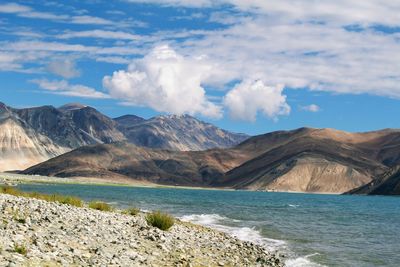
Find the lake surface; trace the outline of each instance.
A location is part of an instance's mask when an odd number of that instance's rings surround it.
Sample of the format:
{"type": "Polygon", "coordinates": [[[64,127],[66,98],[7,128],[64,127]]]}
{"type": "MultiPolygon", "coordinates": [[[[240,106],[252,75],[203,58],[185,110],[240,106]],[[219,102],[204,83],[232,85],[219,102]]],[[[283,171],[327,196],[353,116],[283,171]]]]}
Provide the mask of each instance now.
{"type": "Polygon", "coordinates": [[[349,196],[238,191],[200,190],[161,188],[140,188],[115,186],[23,184],[18,186],[22,190],[65,194],[78,196],[86,200],[103,200],[121,208],[131,205],[147,210],[160,210],[168,212],[182,219],[209,226],[226,232],[244,240],[249,240],[267,247],[272,251],[276,250],[285,253],[287,266],[400,266],[400,198],[379,196],[349,196]]]}

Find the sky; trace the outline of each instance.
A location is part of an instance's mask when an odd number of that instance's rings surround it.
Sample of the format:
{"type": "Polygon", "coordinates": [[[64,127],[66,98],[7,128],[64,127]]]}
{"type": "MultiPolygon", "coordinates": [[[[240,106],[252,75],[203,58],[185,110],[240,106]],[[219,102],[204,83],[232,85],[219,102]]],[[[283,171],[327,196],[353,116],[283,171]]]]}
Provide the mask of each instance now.
{"type": "Polygon", "coordinates": [[[147,118],[161,114],[189,114],[228,130],[254,135],[272,131],[292,129],[300,127],[333,128],[354,132],[400,127],[400,13],[400,1],[384,0],[285,0],[277,1],[255,0],[139,0],[35,1],[24,0],[14,2],[0,1],[0,101],[17,108],[46,105],[60,106],[66,103],[77,102],[92,106],[110,117],[132,114],[147,118]]]}

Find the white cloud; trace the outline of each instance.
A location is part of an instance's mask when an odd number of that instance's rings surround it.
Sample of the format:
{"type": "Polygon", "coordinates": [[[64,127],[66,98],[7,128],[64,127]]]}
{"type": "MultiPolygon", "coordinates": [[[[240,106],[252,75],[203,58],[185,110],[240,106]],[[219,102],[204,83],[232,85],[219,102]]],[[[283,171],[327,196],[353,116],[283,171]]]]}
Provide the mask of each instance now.
{"type": "Polygon", "coordinates": [[[76,24],[101,24],[105,25],[109,24],[113,24],[113,22],[112,21],[97,17],[90,16],[86,15],[82,16],[74,16],[70,18],[70,22],[76,24]]]}
{"type": "Polygon", "coordinates": [[[31,8],[27,6],[22,5],[15,3],[10,3],[6,4],[0,4],[0,13],[16,13],[27,12],[31,11],[31,8]]]}
{"type": "Polygon", "coordinates": [[[99,62],[103,62],[115,64],[129,64],[131,61],[126,58],[122,57],[112,56],[104,56],[106,57],[99,56],[101,57],[96,57],[96,61],[99,62]]]}
{"type": "Polygon", "coordinates": [[[64,14],[60,15],[47,12],[36,11],[30,7],[25,5],[22,5],[14,3],[10,3],[8,4],[0,4],[0,13],[6,13],[15,14],[20,17],[39,19],[59,21],[61,22],[77,24],[86,24],[103,25],[107,25],[114,24],[114,22],[103,18],[86,15],[76,16],[72,16],[64,14]]]}
{"type": "Polygon", "coordinates": [[[106,98],[110,97],[106,94],[98,91],[93,88],[87,86],[76,84],[74,85],[70,84],[65,80],[55,80],[51,81],[46,79],[36,79],[30,81],[36,84],[41,88],[50,92],[54,94],[79,97],[88,98],[100,98],[98,99],[106,98]]]}
{"type": "Polygon", "coordinates": [[[296,23],[289,21],[273,21],[266,17],[248,18],[248,19],[227,29],[212,31],[204,34],[202,38],[189,38],[179,45],[179,51],[186,54],[201,53],[219,63],[221,69],[235,79],[261,79],[268,84],[284,84],[288,88],[308,88],[315,90],[355,94],[365,93],[393,97],[400,97],[400,89],[398,85],[400,81],[399,65],[400,59],[400,44],[398,34],[385,34],[370,30],[358,32],[351,32],[334,25],[323,25],[312,23],[296,23]]]}
{"type": "Polygon", "coordinates": [[[221,117],[221,108],[207,99],[205,90],[202,86],[202,82],[208,77],[212,67],[204,62],[201,58],[196,58],[180,55],[168,46],[159,46],[143,58],[136,60],[125,70],[115,71],[113,75],[104,77],[103,82],[104,87],[107,88],[111,96],[136,106],[147,106],[157,111],[178,114],[199,114],[210,117],[221,117]]]}
{"type": "Polygon", "coordinates": [[[166,6],[178,6],[199,8],[204,7],[213,7],[225,5],[230,5],[237,10],[259,14],[267,15],[274,19],[279,19],[283,18],[301,21],[325,21],[343,24],[359,23],[364,24],[376,24],[376,23],[395,26],[399,26],[399,16],[400,2],[391,0],[367,0],[363,1],[353,0],[323,0],[310,2],[309,0],[285,0],[277,1],[255,0],[127,0],[128,2],[139,3],[151,3],[160,4],[166,6]]]}
{"type": "Polygon", "coordinates": [[[312,112],[316,113],[314,112],[318,112],[320,111],[320,107],[318,105],[314,104],[312,104],[305,106],[301,106],[300,109],[306,111],[312,112]]]}
{"type": "Polygon", "coordinates": [[[284,87],[282,86],[267,86],[260,80],[253,81],[251,80],[247,80],[237,85],[225,95],[223,102],[226,107],[227,107],[232,118],[240,120],[244,120],[255,121],[259,111],[266,116],[275,120],[279,115],[288,115],[290,112],[290,107],[286,101],[286,96],[282,94],[284,87]]]}
{"type": "Polygon", "coordinates": [[[90,30],[92,31],[69,32],[59,35],[58,37],[62,39],[79,38],[92,38],[111,39],[131,40],[135,40],[140,39],[140,36],[134,34],[118,31],[95,30],[90,30]]]}
{"type": "Polygon", "coordinates": [[[56,60],[49,63],[47,67],[48,70],[53,73],[67,79],[79,76],[80,74],[79,69],[78,71],[76,67],[74,61],[70,59],[66,59],[62,60],[56,60]]]}
{"type": "MultiPolygon", "coordinates": [[[[170,40],[179,53],[188,54],[203,54],[211,58],[214,64],[218,64],[222,73],[214,74],[214,81],[224,84],[228,80],[261,79],[267,84],[285,84],[286,88],[306,88],[337,93],[356,94],[369,94],[400,98],[400,64],[400,33],[389,34],[376,30],[375,26],[400,28],[400,2],[388,0],[368,0],[364,1],[346,0],[331,1],[327,0],[316,1],[298,0],[267,1],[263,0],[218,0],[214,1],[176,0],[131,0],[131,2],[141,2],[190,7],[209,7],[229,4],[233,7],[224,9],[230,14],[240,16],[236,21],[227,16],[221,23],[229,23],[221,29],[195,32],[188,30],[179,31],[165,36],[165,40],[170,40]],[[354,25],[359,31],[350,30],[346,27],[354,25]],[[179,38],[181,42],[174,42],[174,38],[179,38]]],[[[211,20],[216,21],[215,16],[210,16],[211,20]]]]}

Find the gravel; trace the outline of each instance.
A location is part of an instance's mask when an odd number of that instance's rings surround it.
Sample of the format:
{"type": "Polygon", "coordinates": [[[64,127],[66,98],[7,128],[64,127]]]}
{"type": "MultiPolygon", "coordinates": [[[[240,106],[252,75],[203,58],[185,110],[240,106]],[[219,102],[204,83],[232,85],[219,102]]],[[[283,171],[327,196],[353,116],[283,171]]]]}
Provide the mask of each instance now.
{"type": "Polygon", "coordinates": [[[163,231],[148,225],[145,220],[145,212],[134,216],[126,215],[116,212],[104,212],[85,208],[81,208],[39,200],[0,194],[0,267],[5,266],[283,266],[282,260],[277,256],[267,251],[262,247],[249,242],[241,241],[224,233],[201,226],[177,220],[173,226],[167,231],[163,231]]]}

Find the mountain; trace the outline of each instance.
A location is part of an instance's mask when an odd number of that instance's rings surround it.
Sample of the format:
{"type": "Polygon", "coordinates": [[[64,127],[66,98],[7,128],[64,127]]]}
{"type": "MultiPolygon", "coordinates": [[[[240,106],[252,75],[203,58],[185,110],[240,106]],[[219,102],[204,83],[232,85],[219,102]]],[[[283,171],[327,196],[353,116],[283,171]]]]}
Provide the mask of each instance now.
{"type": "Polygon", "coordinates": [[[106,143],[125,140],[124,136],[116,127],[117,123],[110,118],[102,114],[94,108],[75,104],[75,108],[64,106],[59,109],[51,106],[46,106],[21,109],[13,109],[16,114],[36,131],[47,136],[58,144],[67,148],[76,148],[82,146],[91,144],[106,143]]]}
{"type": "Polygon", "coordinates": [[[73,149],[88,145],[127,141],[140,146],[160,149],[179,150],[203,150],[215,147],[227,147],[235,145],[246,139],[248,135],[231,133],[189,116],[160,116],[146,120],[134,115],[127,115],[114,119],[108,117],[91,107],[77,103],[67,104],[58,108],[51,106],[46,106],[18,109],[12,108],[0,103],[0,140],[2,147],[0,154],[0,171],[23,169],[64,153],[73,149]]]}
{"type": "Polygon", "coordinates": [[[187,115],[177,116],[178,115],[159,116],[146,120],[139,117],[130,115],[121,117],[115,119],[120,125],[119,129],[122,131],[130,143],[145,147],[172,150],[187,151],[204,150],[214,148],[226,148],[234,146],[247,139],[249,135],[232,133],[221,129],[211,124],[203,122],[191,116],[187,115]]]}
{"type": "Polygon", "coordinates": [[[128,179],[148,181],[159,184],[214,187],[256,190],[267,190],[312,192],[343,193],[369,183],[393,167],[400,164],[399,149],[400,131],[390,129],[364,133],[350,133],[329,129],[320,129],[303,128],[291,131],[279,131],[250,138],[235,147],[226,149],[214,149],[203,151],[175,151],[150,149],[122,143],[89,146],[78,149],[28,169],[23,173],[57,176],[87,176],[111,179],[122,176],[128,179]]]}
{"type": "Polygon", "coordinates": [[[400,138],[400,131],[386,130],[376,132],[360,133],[350,133],[329,129],[318,129],[303,128],[287,133],[275,133],[259,137],[255,140],[251,139],[238,147],[257,147],[257,142],[266,143],[270,146],[262,154],[227,172],[222,185],[231,187],[258,190],[263,189],[282,191],[319,192],[341,193],[360,186],[369,182],[388,168],[393,161],[399,161],[397,149],[391,149],[400,144],[397,140],[392,139],[393,135],[400,138]],[[277,141],[273,145],[265,140],[272,140],[277,141]]]}
{"type": "Polygon", "coordinates": [[[373,181],[367,184],[355,189],[347,193],[349,194],[358,194],[381,195],[400,195],[400,164],[382,175],[373,181]]]}
{"type": "Polygon", "coordinates": [[[1,148],[0,153],[0,171],[22,169],[28,167],[60,154],[65,153],[68,149],[59,145],[45,135],[41,134],[31,127],[28,123],[23,120],[10,108],[4,104],[0,102],[0,144],[1,148]]]}
{"type": "Polygon", "coordinates": [[[81,146],[92,144],[107,143],[125,140],[124,136],[120,131],[116,129],[116,122],[90,107],[74,105],[75,108],[64,106],[59,109],[52,106],[46,106],[18,109],[11,108],[2,103],[0,105],[0,140],[2,149],[0,152],[0,171],[23,169],[81,146]]]}
{"type": "Polygon", "coordinates": [[[119,127],[124,130],[137,124],[145,121],[145,119],[135,115],[124,115],[113,119],[116,121],[119,127]]]}

